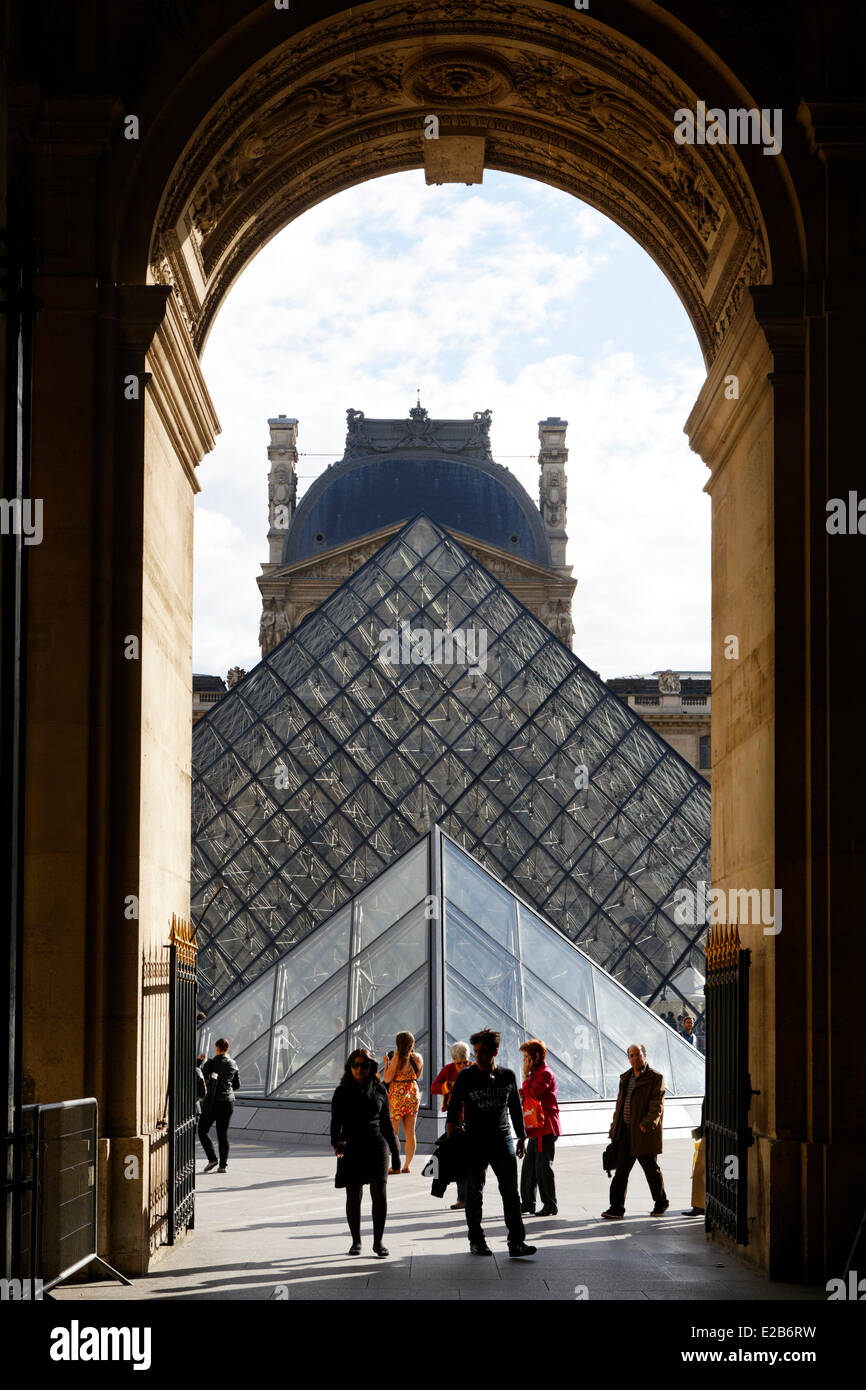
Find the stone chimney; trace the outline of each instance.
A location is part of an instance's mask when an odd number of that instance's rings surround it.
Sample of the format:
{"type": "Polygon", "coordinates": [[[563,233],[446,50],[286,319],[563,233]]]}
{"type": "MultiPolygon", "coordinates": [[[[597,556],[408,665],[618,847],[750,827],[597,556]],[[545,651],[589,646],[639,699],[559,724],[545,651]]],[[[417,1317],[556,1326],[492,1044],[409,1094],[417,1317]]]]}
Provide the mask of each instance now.
{"type": "Polygon", "coordinates": [[[541,447],[539,454],[540,476],[539,505],[550,540],[553,566],[570,574],[571,570],[566,565],[566,530],[567,492],[566,465],[569,450],[565,447],[565,438],[568,422],[558,418],[549,418],[539,422],[539,436],[541,447]]]}
{"type": "Polygon", "coordinates": [[[269,528],[268,535],[269,555],[268,564],[281,565],[286,534],[295,510],[297,495],[297,419],[281,415],[268,420],[270,432],[270,444],[268,450],[270,468],[268,484],[269,504],[269,528]]]}

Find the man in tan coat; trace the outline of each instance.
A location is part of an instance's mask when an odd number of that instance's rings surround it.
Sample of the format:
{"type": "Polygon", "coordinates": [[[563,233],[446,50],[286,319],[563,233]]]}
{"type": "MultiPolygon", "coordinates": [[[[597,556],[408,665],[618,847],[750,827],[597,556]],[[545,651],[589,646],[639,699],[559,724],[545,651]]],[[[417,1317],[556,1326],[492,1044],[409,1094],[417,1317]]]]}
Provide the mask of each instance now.
{"type": "Polygon", "coordinates": [[[647,1066],[645,1047],[633,1043],[628,1049],[629,1069],[621,1075],[614,1117],[609,1136],[617,1145],[616,1169],[610,1186],[610,1207],[601,1215],[607,1219],[622,1219],[625,1212],[625,1200],[629,1174],[636,1160],[646,1175],[654,1203],[651,1216],[663,1216],[669,1205],[657,1157],[662,1151],[662,1131],[664,1092],[663,1074],[647,1066]]]}

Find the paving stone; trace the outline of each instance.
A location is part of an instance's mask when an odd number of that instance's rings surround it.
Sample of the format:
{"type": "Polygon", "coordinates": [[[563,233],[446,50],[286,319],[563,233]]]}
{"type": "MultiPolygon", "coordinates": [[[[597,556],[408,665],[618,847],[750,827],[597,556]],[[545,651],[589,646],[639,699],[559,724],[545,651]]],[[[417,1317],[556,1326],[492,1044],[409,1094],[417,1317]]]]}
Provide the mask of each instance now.
{"type": "MultiPolygon", "coordinates": [[[[416,1173],[389,1185],[389,1212],[385,1238],[392,1255],[385,1261],[373,1257],[369,1198],[365,1195],[362,1224],[363,1255],[349,1258],[343,1194],[333,1188],[334,1155],[311,1147],[259,1143],[238,1131],[233,1137],[230,1172],[218,1186],[210,1175],[198,1177],[195,1232],[175,1247],[164,1251],[148,1276],[127,1287],[101,1281],[56,1289],[57,1301],[164,1299],[178,1301],[271,1299],[277,1285],[288,1285],[289,1301],[440,1300],[574,1301],[574,1285],[586,1285],[590,1301],[639,1300],[759,1301],[826,1297],[825,1291],[770,1283],[708,1242],[701,1221],[672,1215],[660,1221],[648,1217],[648,1195],[637,1178],[629,1191],[635,1208],[623,1222],[604,1222],[598,1214],[608,1205],[608,1184],[600,1168],[601,1145],[571,1146],[556,1151],[556,1179],[561,1213],[555,1218],[526,1219],[527,1240],[539,1247],[537,1256],[523,1260],[509,1260],[500,1198],[492,1181],[485,1192],[485,1230],[495,1258],[482,1259],[468,1255],[466,1218],[430,1196],[429,1180],[416,1173]]],[[[662,1163],[673,1208],[688,1206],[692,1141],[675,1139],[667,1144],[662,1163]]]]}

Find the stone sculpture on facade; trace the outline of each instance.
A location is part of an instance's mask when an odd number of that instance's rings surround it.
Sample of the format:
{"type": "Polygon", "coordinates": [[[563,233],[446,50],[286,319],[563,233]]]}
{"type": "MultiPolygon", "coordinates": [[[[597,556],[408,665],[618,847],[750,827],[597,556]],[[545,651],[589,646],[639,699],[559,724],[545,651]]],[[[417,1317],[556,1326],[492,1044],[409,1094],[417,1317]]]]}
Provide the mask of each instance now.
{"type": "Polygon", "coordinates": [[[288,635],[290,630],[287,616],[284,610],[280,607],[275,599],[269,598],[264,603],[259,632],[259,642],[263,657],[269,654],[288,635]]]}

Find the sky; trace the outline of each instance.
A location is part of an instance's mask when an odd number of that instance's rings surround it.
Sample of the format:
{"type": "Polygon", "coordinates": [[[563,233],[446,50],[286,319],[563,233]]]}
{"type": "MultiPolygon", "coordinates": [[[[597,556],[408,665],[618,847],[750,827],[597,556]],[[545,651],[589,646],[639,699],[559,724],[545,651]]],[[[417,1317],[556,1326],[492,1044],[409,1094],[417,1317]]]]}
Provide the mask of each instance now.
{"type": "Polygon", "coordinates": [[[330,198],[285,228],[251,262],[226,296],[205,348],[202,368],[222,426],[216,447],[199,466],[195,519],[194,672],[223,675],[236,664],[249,671],[257,662],[261,600],[256,580],[267,557],[268,418],[282,414],[299,419],[299,497],[343,451],[348,407],[374,417],[406,417],[419,392],[431,418],[470,418],[475,410],[492,409],[491,450],[538,501],[538,421],[554,415],[568,420],[568,561],[578,582],[573,605],[576,654],[606,679],[664,669],[710,670],[710,499],[702,490],[709,473],[682,431],[705,376],[697,338],[677,294],[649,256],[615,223],[568,194],[516,176],[487,171],[482,185],[427,187],[421,170],[379,178],[330,198]]]}

